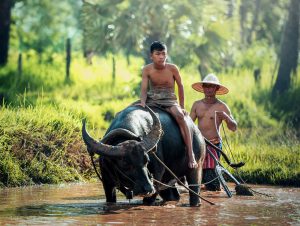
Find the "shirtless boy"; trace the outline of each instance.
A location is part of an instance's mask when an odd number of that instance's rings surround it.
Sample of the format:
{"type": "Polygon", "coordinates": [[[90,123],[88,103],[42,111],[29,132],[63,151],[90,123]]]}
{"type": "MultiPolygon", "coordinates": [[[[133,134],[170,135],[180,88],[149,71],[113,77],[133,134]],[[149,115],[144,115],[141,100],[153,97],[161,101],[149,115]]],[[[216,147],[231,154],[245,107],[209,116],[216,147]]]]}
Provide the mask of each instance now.
{"type": "Polygon", "coordinates": [[[163,108],[167,111],[174,117],[178,124],[185,143],[187,148],[188,160],[188,164],[189,168],[197,168],[198,166],[193,153],[192,146],[191,135],[189,129],[185,120],[186,114],[184,107],[184,89],[179,71],[176,65],[168,63],[166,63],[167,55],[167,48],[165,44],[158,41],[156,41],[151,44],[150,49],[152,63],[145,66],[142,71],[141,94],[141,101],[140,105],[144,107],[146,103],[150,105],[155,105],[159,106],[163,108]],[[176,82],[178,87],[179,105],[176,96],[174,92],[176,82]],[[149,91],[147,94],[148,85],[149,83],[149,91]]]}
{"type": "MultiPolygon", "coordinates": [[[[223,120],[226,122],[227,126],[231,131],[235,131],[237,128],[237,124],[232,115],[228,106],[223,102],[216,97],[216,95],[223,95],[229,92],[229,91],[225,86],[221,85],[217,77],[213,74],[208,74],[203,80],[202,82],[194,83],[191,87],[197,91],[204,93],[205,97],[202,99],[195,102],[192,107],[190,115],[193,121],[198,120],[198,127],[204,137],[214,144],[220,148],[222,148],[222,144],[220,134],[220,126],[223,120]]],[[[215,166],[212,157],[207,153],[204,161],[203,168],[203,183],[210,181],[216,177],[214,170],[215,166]]],[[[218,183],[211,183],[205,186],[209,190],[220,190],[220,185],[216,180],[214,181],[218,183]]],[[[220,155],[216,151],[208,145],[207,146],[218,160],[220,155]]]]}

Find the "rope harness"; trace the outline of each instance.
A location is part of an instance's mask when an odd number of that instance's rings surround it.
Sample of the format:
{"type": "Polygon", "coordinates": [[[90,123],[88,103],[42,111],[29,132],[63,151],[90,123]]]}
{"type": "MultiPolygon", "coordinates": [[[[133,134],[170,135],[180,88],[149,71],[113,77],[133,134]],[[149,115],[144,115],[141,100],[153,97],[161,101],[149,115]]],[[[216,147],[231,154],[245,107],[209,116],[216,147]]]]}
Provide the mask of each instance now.
{"type": "MultiPolygon", "coordinates": [[[[232,194],[227,185],[225,180],[223,176],[223,172],[224,173],[232,179],[236,185],[235,189],[238,195],[238,191],[242,191],[244,192],[240,194],[243,195],[248,195],[253,196],[253,193],[249,190],[249,186],[240,183],[229,171],[224,168],[220,162],[213,154],[208,148],[207,150],[208,152],[213,159],[215,163],[215,171],[220,183],[222,186],[228,197],[232,197],[232,194]],[[237,188],[241,188],[242,189],[237,189],[237,188]]],[[[228,157],[227,156],[220,148],[213,144],[205,138],[205,142],[212,147],[222,155],[227,164],[237,171],[238,168],[242,167],[245,163],[243,162],[235,163],[231,163],[228,157]]],[[[215,127],[218,137],[223,144],[222,140],[217,124],[217,111],[214,112],[214,116],[215,127]]],[[[234,160],[227,138],[224,127],[222,121],[221,122],[221,123],[223,131],[225,138],[225,143],[230,151],[231,155],[231,156],[234,160]]]]}
{"type": "Polygon", "coordinates": [[[159,157],[153,152],[152,151],[153,156],[165,167],[165,169],[169,171],[169,172],[177,181],[178,182],[189,191],[197,196],[201,199],[207,202],[212,205],[216,205],[214,203],[202,197],[197,193],[189,188],[171,171],[172,170],[168,168],[160,158],[159,160],[159,157]]]}
{"type": "MultiPolygon", "coordinates": [[[[242,178],[238,170],[238,168],[239,168],[245,164],[244,162],[236,163],[231,163],[225,154],[221,149],[217,147],[207,140],[205,139],[206,143],[214,148],[224,156],[225,161],[235,170],[239,178],[242,182],[242,184],[231,174],[226,170],[210,151],[208,150],[210,155],[214,160],[216,164],[216,168],[215,170],[218,176],[217,176],[222,186],[229,197],[233,196],[232,195],[228,188],[224,179],[222,175],[222,171],[223,172],[233,180],[236,185],[235,189],[237,194],[242,195],[254,196],[254,193],[265,196],[269,197],[273,197],[271,195],[264,193],[258,192],[254,190],[248,185],[246,183],[242,178]]],[[[224,143],[227,147],[230,153],[233,160],[234,160],[234,156],[230,147],[224,127],[223,123],[221,122],[223,133],[225,138],[225,142],[224,143]]],[[[217,112],[215,110],[215,126],[219,139],[222,141],[219,131],[217,127],[216,118],[216,114],[217,112]]]]}
{"type": "MultiPolygon", "coordinates": [[[[123,186],[127,191],[125,192],[129,194],[126,194],[126,198],[131,199],[132,199],[132,192],[130,192],[128,188],[124,185],[119,178],[119,177],[116,172],[116,171],[126,179],[132,183],[134,185],[136,184],[132,179],[122,172],[115,164],[111,164],[111,165],[113,169],[114,175],[112,174],[110,170],[108,171],[110,174],[110,176],[115,183],[118,190],[121,190],[121,186],[123,186]]],[[[95,164],[94,159],[92,154],[90,154],[91,159],[93,167],[98,177],[103,184],[103,180],[100,174],[101,174],[97,169],[96,165],[95,164]]]]}

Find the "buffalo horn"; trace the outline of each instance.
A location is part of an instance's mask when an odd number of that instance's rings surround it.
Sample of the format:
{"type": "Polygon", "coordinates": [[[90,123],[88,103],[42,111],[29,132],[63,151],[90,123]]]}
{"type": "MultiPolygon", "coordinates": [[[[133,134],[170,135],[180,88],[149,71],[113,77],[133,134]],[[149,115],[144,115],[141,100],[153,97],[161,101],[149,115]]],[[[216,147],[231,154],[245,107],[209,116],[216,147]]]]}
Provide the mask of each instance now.
{"type": "Polygon", "coordinates": [[[104,137],[101,141],[101,142],[109,144],[111,141],[115,140],[115,138],[120,137],[127,138],[125,139],[131,140],[135,140],[140,141],[141,139],[141,138],[137,136],[137,135],[130,131],[126,129],[121,128],[117,128],[117,129],[112,130],[104,136],[104,137]]]}
{"type": "Polygon", "coordinates": [[[153,124],[151,130],[148,134],[144,136],[143,140],[141,141],[143,145],[147,151],[151,151],[157,144],[162,134],[162,129],[161,124],[159,119],[153,111],[147,106],[146,107],[153,119],[153,124]]]}
{"type": "Polygon", "coordinates": [[[120,146],[114,146],[101,143],[103,142],[98,142],[90,136],[86,130],[86,121],[84,118],[82,121],[82,136],[84,141],[88,148],[89,152],[92,152],[100,155],[116,157],[124,156],[125,154],[124,149],[120,146]]]}

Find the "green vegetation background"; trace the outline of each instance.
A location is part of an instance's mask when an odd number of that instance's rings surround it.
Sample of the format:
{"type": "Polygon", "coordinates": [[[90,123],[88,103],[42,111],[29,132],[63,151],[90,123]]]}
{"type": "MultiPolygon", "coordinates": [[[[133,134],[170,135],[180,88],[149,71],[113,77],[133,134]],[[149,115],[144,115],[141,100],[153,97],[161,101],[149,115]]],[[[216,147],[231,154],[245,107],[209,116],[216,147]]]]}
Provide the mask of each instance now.
{"type": "MultiPolygon", "coordinates": [[[[116,81],[112,81],[111,55],[104,58],[93,58],[93,65],[88,65],[80,54],[73,54],[70,81],[65,81],[64,60],[63,55],[56,55],[51,64],[39,63],[37,56],[29,52],[24,58],[24,66],[22,75],[18,75],[15,64],[11,63],[0,70],[0,94],[3,100],[0,110],[0,187],[9,186],[20,186],[32,184],[57,183],[94,180],[96,176],[92,168],[90,158],[81,137],[81,120],[86,117],[91,135],[100,139],[109,125],[115,114],[139,98],[139,89],[141,69],[144,59],[131,57],[131,65],[127,65],[126,58],[121,55],[116,57],[116,81]]],[[[238,69],[226,72],[218,75],[222,83],[228,87],[230,91],[228,95],[218,97],[229,105],[235,118],[238,122],[239,128],[236,133],[228,132],[226,128],[222,138],[227,137],[231,150],[227,149],[228,153],[235,162],[245,161],[246,165],[238,171],[231,171],[237,176],[241,176],[245,182],[296,186],[300,186],[300,166],[299,162],[300,146],[296,128],[289,125],[293,120],[288,114],[273,107],[276,103],[269,103],[270,89],[272,85],[272,66],[268,64],[262,68],[262,76],[260,82],[255,82],[252,70],[244,69],[238,69]]],[[[185,88],[186,107],[189,111],[194,101],[202,98],[203,94],[195,92],[191,87],[192,83],[201,80],[195,66],[191,65],[180,70],[185,88]]],[[[278,106],[299,104],[299,89],[294,88],[278,101],[278,106]]],[[[10,62],[16,62],[16,56],[12,56],[10,62]]]]}

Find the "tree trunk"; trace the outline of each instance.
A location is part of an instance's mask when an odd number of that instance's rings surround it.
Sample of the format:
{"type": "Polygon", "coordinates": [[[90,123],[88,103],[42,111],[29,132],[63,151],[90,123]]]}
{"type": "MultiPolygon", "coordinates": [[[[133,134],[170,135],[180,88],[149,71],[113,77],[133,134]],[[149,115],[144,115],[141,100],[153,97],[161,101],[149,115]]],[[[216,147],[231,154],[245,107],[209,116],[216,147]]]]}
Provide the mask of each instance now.
{"type": "Polygon", "coordinates": [[[126,51],[126,56],[127,66],[129,67],[131,64],[130,55],[129,50],[127,53],[126,51]]]}
{"type": "Polygon", "coordinates": [[[278,72],[277,79],[273,88],[273,97],[278,94],[280,94],[288,90],[290,86],[291,80],[291,71],[296,72],[298,58],[299,40],[299,20],[300,0],[291,0],[289,10],[288,20],[287,20],[282,41],[280,55],[280,63],[278,72]]]}
{"type": "Polygon", "coordinates": [[[227,4],[227,18],[232,18],[233,16],[235,5],[235,0],[229,0],[227,4]]]}
{"type": "Polygon", "coordinates": [[[244,1],[242,1],[239,9],[239,13],[240,17],[239,16],[240,22],[240,28],[241,32],[240,30],[241,41],[242,45],[246,43],[246,29],[245,25],[246,23],[247,11],[246,6],[244,1]]]}
{"type": "Polygon", "coordinates": [[[114,55],[112,58],[112,85],[115,86],[116,78],[116,63],[114,55]]]}
{"type": "Polygon", "coordinates": [[[10,21],[12,4],[12,0],[1,0],[0,3],[0,66],[5,66],[8,60],[9,41],[10,25],[10,21]]]}
{"type": "Polygon", "coordinates": [[[247,42],[250,45],[252,43],[252,39],[253,33],[255,30],[257,25],[260,12],[260,6],[261,0],[255,0],[255,4],[254,9],[252,22],[251,27],[248,33],[247,42]]]}
{"type": "Polygon", "coordinates": [[[20,78],[22,75],[22,70],[23,66],[22,61],[22,53],[19,53],[18,56],[18,74],[20,78]]]}
{"type": "Polygon", "coordinates": [[[70,38],[67,38],[66,45],[66,80],[70,80],[70,72],[71,56],[71,42],[70,38]]]}
{"type": "Polygon", "coordinates": [[[204,78],[208,73],[208,69],[205,63],[200,63],[197,68],[200,75],[200,79],[203,80],[204,78]]]}

